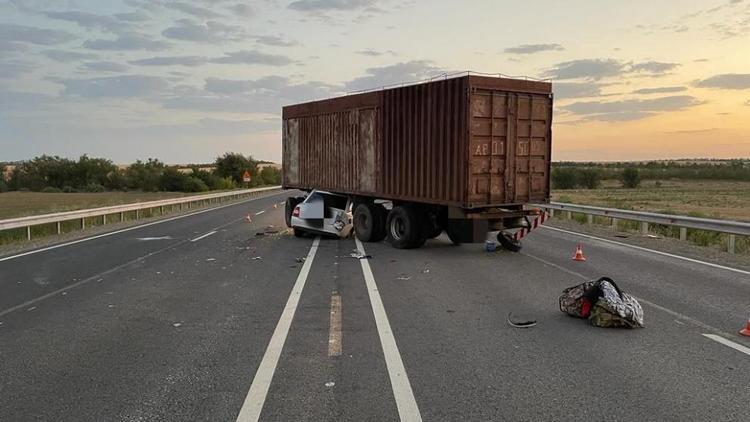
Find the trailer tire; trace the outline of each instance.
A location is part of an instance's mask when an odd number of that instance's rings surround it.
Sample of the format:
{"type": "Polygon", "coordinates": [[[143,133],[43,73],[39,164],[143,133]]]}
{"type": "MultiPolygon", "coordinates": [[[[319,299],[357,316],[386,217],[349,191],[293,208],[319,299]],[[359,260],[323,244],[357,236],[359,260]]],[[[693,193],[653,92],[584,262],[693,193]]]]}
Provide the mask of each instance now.
{"type": "Polygon", "coordinates": [[[423,245],[426,240],[426,236],[424,235],[423,226],[416,211],[413,207],[406,205],[399,205],[393,207],[388,214],[386,225],[387,232],[386,237],[388,242],[394,247],[398,249],[406,249],[417,248],[423,245]]]}
{"type": "Polygon", "coordinates": [[[446,229],[446,234],[447,232],[448,237],[451,241],[454,246],[460,246],[461,244],[461,242],[457,240],[458,238],[452,233],[450,229],[446,229]]]}
{"type": "Polygon", "coordinates": [[[379,222],[377,227],[378,229],[374,242],[379,242],[385,239],[387,233],[386,224],[389,211],[385,207],[383,204],[373,204],[376,214],[379,214],[379,222]]]}
{"type": "Polygon", "coordinates": [[[291,227],[291,219],[294,208],[305,199],[301,197],[290,197],[286,199],[285,206],[285,222],[287,227],[291,227]]]}
{"type": "Polygon", "coordinates": [[[368,203],[364,202],[358,204],[354,210],[353,221],[354,229],[356,237],[361,241],[366,242],[377,242],[383,240],[385,233],[385,228],[384,213],[378,206],[373,203],[368,203]]]}
{"type": "Polygon", "coordinates": [[[500,243],[503,248],[512,252],[520,252],[522,246],[521,242],[516,240],[511,236],[503,232],[498,232],[497,237],[498,242],[500,243]]]}

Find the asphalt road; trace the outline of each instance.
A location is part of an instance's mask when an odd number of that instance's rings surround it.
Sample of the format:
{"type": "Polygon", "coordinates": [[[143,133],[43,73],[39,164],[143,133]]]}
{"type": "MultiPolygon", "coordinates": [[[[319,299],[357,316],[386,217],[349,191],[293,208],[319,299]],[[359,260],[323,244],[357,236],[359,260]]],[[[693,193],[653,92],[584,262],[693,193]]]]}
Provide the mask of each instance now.
{"type": "Polygon", "coordinates": [[[359,260],[349,256],[358,246],[354,240],[295,238],[283,226],[283,193],[19,257],[0,257],[0,421],[322,421],[326,420],[525,421],[633,420],[652,421],[750,421],[750,339],[736,334],[750,314],[750,275],[546,228],[530,234],[520,255],[508,252],[485,253],[480,245],[453,246],[443,236],[416,250],[396,250],[383,243],[362,246],[371,259],[359,260]],[[560,313],[556,302],[562,288],[607,274],[642,301],[647,328],[634,330],[601,329],[560,313]],[[538,325],[524,330],[507,325],[507,314],[538,320],[538,325]],[[588,260],[582,263],[570,259],[577,243],[581,243],[588,260]]]}

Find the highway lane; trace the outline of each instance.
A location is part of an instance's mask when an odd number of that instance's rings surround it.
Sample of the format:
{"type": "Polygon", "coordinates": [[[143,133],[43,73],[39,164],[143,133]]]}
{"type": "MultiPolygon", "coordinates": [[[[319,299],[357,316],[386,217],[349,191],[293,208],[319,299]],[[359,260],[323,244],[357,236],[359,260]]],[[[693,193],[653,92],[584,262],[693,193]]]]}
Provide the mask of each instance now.
{"type": "MultiPolygon", "coordinates": [[[[452,246],[444,237],[430,241],[420,250],[398,251],[384,244],[365,244],[375,282],[423,420],[750,420],[748,378],[750,356],[702,336],[715,332],[741,345],[750,346],[748,340],[734,335],[748,310],[749,293],[747,276],[545,229],[530,234],[522,254],[483,252],[481,245],[452,246]],[[647,328],[640,330],[605,330],[563,315],[556,307],[561,288],[607,274],[644,301],[647,328]],[[527,329],[511,328],[505,321],[508,312],[537,319],[540,325],[527,329]],[[582,242],[589,261],[581,264],[570,260],[575,245],[582,242]]],[[[288,234],[254,237],[255,231],[269,224],[282,225],[281,209],[272,209],[283,195],[188,217],[101,242],[92,241],[0,263],[3,309],[114,267],[108,275],[36,303],[34,310],[19,309],[0,317],[0,420],[236,420],[302,266],[296,259],[307,255],[313,239],[298,239],[288,234]],[[33,283],[12,284],[6,280],[32,280],[40,274],[61,274],[60,280],[42,290],[33,283]],[[122,267],[116,267],[158,249],[165,250],[122,267]],[[163,241],[138,241],[138,237],[172,236],[163,241]],[[241,217],[266,210],[247,225],[241,217]],[[223,225],[215,234],[190,242],[223,225]]],[[[360,263],[349,256],[355,241],[322,239],[312,264],[262,408],[261,420],[399,420],[392,383],[360,263]],[[341,355],[329,355],[332,301],[341,304],[341,355]]]]}

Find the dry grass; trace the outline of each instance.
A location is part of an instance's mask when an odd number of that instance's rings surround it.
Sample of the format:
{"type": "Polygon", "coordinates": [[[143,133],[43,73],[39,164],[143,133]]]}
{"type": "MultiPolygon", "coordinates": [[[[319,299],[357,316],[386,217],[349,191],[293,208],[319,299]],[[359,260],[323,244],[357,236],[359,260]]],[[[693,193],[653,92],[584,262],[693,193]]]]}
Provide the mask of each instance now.
{"type": "Polygon", "coordinates": [[[618,181],[605,180],[601,188],[593,190],[581,189],[552,191],[552,201],[576,203],[583,205],[593,205],[614,208],[723,219],[750,221],[750,182],[731,181],[669,180],[656,181],[650,180],[644,181],[638,189],[623,189],[618,181]]]}
{"type": "Polygon", "coordinates": [[[51,193],[29,192],[8,192],[0,194],[0,219],[2,219],[32,215],[92,208],[122,204],[142,202],[186,196],[191,194],[176,192],[115,192],[93,193],[51,193]]]}

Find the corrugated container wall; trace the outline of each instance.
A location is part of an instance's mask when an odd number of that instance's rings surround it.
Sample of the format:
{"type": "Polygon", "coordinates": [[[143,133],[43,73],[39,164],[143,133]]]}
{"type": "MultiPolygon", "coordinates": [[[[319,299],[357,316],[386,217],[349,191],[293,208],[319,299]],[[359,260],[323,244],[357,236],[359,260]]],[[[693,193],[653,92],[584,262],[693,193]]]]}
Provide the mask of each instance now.
{"type": "Polygon", "coordinates": [[[455,78],[284,107],[283,114],[283,186],[289,188],[316,189],[388,199],[405,200],[470,208],[547,201],[549,197],[549,171],[551,144],[552,97],[550,83],[475,76],[455,78]]]}

